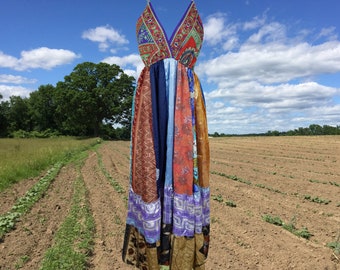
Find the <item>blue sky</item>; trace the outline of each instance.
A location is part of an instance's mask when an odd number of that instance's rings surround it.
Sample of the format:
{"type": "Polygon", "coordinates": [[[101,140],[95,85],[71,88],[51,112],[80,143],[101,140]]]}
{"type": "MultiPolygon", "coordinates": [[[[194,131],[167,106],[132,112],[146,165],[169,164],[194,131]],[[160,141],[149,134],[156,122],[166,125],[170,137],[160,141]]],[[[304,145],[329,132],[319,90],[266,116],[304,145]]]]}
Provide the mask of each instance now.
{"type": "MultiPolygon", "coordinates": [[[[284,131],[313,124],[328,125],[340,125],[340,22],[339,18],[340,2],[336,0],[282,0],[195,0],[205,26],[205,40],[195,70],[200,77],[205,94],[208,114],[209,132],[232,133],[238,134],[266,132],[270,130],[284,131]]],[[[138,52],[135,34],[135,26],[136,20],[146,5],[146,0],[100,0],[96,1],[80,0],[2,0],[0,4],[0,92],[5,100],[14,95],[26,97],[41,85],[50,84],[54,85],[70,73],[76,65],[85,61],[114,63],[122,67],[127,73],[136,77],[143,67],[138,52]]],[[[151,0],[154,8],[168,35],[170,36],[191,0],[175,1],[151,0]]]]}

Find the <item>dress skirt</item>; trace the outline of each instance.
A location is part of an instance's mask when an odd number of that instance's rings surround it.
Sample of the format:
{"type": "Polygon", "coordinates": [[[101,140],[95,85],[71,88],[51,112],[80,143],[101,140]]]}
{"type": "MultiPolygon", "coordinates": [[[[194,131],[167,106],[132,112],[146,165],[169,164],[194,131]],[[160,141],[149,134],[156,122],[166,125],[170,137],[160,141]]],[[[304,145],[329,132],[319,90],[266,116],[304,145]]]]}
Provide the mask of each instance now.
{"type": "Polygon", "coordinates": [[[138,81],[134,98],[131,139],[131,168],[127,220],[123,250],[123,260],[129,264],[134,265],[140,269],[204,269],[204,263],[208,255],[210,224],[209,162],[210,158],[205,102],[202,89],[198,78],[194,71],[172,58],[167,58],[143,68],[138,81]]]}

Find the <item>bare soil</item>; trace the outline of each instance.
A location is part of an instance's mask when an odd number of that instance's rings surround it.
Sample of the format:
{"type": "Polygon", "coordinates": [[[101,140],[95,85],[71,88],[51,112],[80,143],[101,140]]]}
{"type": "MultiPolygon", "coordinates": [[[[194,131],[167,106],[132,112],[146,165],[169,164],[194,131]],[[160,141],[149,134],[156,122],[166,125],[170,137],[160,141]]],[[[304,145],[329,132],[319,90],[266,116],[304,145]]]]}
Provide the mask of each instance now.
{"type": "MultiPolygon", "coordinates": [[[[324,269],[333,270],[340,269],[339,257],[325,244],[337,241],[340,231],[340,136],[322,136],[320,137],[253,137],[211,138],[211,244],[206,269],[324,269]],[[313,236],[308,240],[294,235],[281,227],[263,221],[262,215],[278,216],[286,223],[293,223],[299,229],[306,227],[313,236]],[[326,201],[331,201],[327,204],[314,202],[306,199],[306,195],[326,201]],[[225,202],[233,202],[237,207],[229,207],[225,202]]],[[[107,142],[102,145],[97,152],[90,153],[80,172],[88,191],[88,196],[96,227],[94,252],[90,258],[89,269],[133,269],[122,263],[121,254],[127,209],[126,205],[129,177],[129,142],[107,142]],[[98,155],[100,155],[105,169],[114,180],[124,188],[125,193],[118,193],[104,175],[98,162],[98,155]]],[[[73,183],[80,173],[71,165],[67,165],[61,171],[50,187],[46,195],[34,206],[30,212],[22,217],[15,230],[7,234],[0,246],[0,270],[28,269],[38,269],[45,252],[53,243],[53,237],[69,211],[73,193],[73,183]]],[[[39,178],[20,182],[4,192],[0,196],[1,214],[9,210],[17,198],[23,195],[39,178]]]]}

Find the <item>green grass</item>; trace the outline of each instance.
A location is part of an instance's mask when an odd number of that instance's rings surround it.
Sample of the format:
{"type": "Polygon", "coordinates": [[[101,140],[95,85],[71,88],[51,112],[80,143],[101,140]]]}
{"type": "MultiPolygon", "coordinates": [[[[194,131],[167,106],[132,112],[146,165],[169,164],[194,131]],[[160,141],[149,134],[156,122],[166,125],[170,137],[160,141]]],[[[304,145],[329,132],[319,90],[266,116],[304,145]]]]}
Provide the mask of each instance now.
{"type": "Polygon", "coordinates": [[[4,190],[13,184],[23,179],[25,179],[38,176],[43,171],[54,165],[56,163],[65,158],[69,158],[74,153],[87,148],[91,145],[97,144],[98,140],[94,138],[81,140],[71,137],[58,137],[60,138],[37,139],[0,139],[0,192],[4,190]]]}

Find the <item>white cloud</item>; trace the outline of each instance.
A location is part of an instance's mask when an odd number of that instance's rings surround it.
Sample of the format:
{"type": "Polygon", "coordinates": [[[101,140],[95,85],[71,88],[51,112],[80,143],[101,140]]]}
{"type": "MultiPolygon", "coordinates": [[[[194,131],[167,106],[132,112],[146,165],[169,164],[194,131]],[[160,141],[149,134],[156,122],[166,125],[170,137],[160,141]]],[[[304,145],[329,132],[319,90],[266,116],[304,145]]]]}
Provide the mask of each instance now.
{"type": "Polygon", "coordinates": [[[332,27],[322,29],[319,33],[306,29],[295,29],[295,36],[288,32],[291,28],[278,22],[267,22],[266,16],[256,17],[250,21],[242,23],[227,24],[225,16],[214,16],[208,18],[206,25],[208,26],[207,44],[208,50],[213,46],[213,50],[222,48],[226,51],[209,59],[199,63],[195,69],[202,79],[211,84],[210,88],[216,89],[206,93],[209,128],[209,132],[240,133],[265,132],[269,130],[287,130],[316,123],[332,125],[339,124],[340,107],[339,103],[340,87],[335,81],[328,86],[326,81],[319,82],[320,75],[340,74],[340,42],[337,38],[336,30],[332,27]],[[217,37],[218,33],[223,33],[217,37]]]}
{"type": "Polygon", "coordinates": [[[330,40],[334,40],[337,39],[338,36],[335,31],[336,31],[336,28],[334,27],[327,27],[329,28],[325,28],[321,29],[320,34],[319,32],[318,38],[320,38],[324,37],[330,40]]]}
{"type": "Polygon", "coordinates": [[[248,40],[248,43],[257,43],[262,42],[266,43],[273,42],[284,42],[286,39],[286,28],[285,26],[281,24],[276,22],[272,22],[261,27],[258,32],[250,36],[248,40]]]}
{"type": "Polygon", "coordinates": [[[224,14],[218,13],[208,17],[207,21],[204,25],[204,30],[205,40],[209,46],[215,46],[220,43],[225,43],[222,48],[225,50],[231,50],[238,46],[238,38],[236,33],[238,26],[237,24],[233,24],[227,25],[226,20],[226,15],[224,14]]]}
{"type": "Polygon", "coordinates": [[[18,71],[22,71],[32,69],[37,69],[39,68],[48,70],[54,68],[54,67],[71,63],[73,60],[80,57],[71,51],[62,49],[52,49],[45,47],[41,47],[36,49],[21,52],[21,57],[19,58],[4,54],[3,52],[0,52],[0,67],[13,69],[18,71]]]}
{"type": "Polygon", "coordinates": [[[32,84],[37,82],[37,80],[35,79],[31,79],[20,76],[18,76],[7,74],[0,74],[0,83],[18,84],[32,84]]]}
{"type": "Polygon", "coordinates": [[[277,83],[286,82],[296,79],[326,73],[333,73],[340,72],[340,41],[331,41],[318,45],[313,45],[306,43],[301,43],[293,45],[288,45],[281,43],[257,44],[257,45],[245,43],[238,52],[224,54],[200,64],[197,68],[200,72],[205,74],[209,79],[217,83],[228,82],[233,82],[236,84],[243,81],[258,81],[264,83],[277,83]]]}
{"type": "Polygon", "coordinates": [[[229,89],[227,88],[221,88],[206,94],[206,99],[217,99],[221,102],[224,100],[235,106],[243,107],[256,106],[267,109],[271,109],[273,112],[291,110],[312,107],[316,105],[325,105],[331,100],[333,96],[340,93],[340,89],[324,86],[314,82],[309,82],[297,84],[264,85],[257,82],[249,82],[245,83],[242,83],[229,89]]]}
{"type": "Polygon", "coordinates": [[[15,96],[28,97],[30,92],[34,91],[33,90],[21,86],[17,86],[1,85],[0,83],[0,94],[3,96],[3,100],[7,100],[10,98],[8,97],[15,96]]]}
{"type": "Polygon", "coordinates": [[[124,45],[129,43],[125,36],[120,34],[119,32],[107,24],[106,26],[100,26],[95,28],[89,29],[83,32],[82,37],[83,39],[87,39],[91,41],[99,43],[99,47],[100,51],[106,51],[112,45],[124,45]]]}
{"type": "Polygon", "coordinates": [[[12,56],[4,54],[1,50],[0,52],[0,67],[9,68],[13,68],[17,65],[18,61],[18,59],[12,56]]]}
{"type": "Polygon", "coordinates": [[[136,54],[129,54],[131,55],[123,56],[124,57],[115,56],[107,57],[100,62],[104,62],[110,64],[115,64],[121,67],[124,71],[126,73],[131,76],[133,76],[137,79],[138,76],[142,70],[144,66],[144,64],[141,59],[140,55],[136,54]],[[131,69],[134,68],[133,70],[131,69]]]}
{"type": "Polygon", "coordinates": [[[243,30],[251,30],[256,29],[260,27],[265,24],[266,20],[266,16],[265,15],[261,17],[257,16],[255,17],[251,20],[244,23],[243,24],[243,30]]]}

